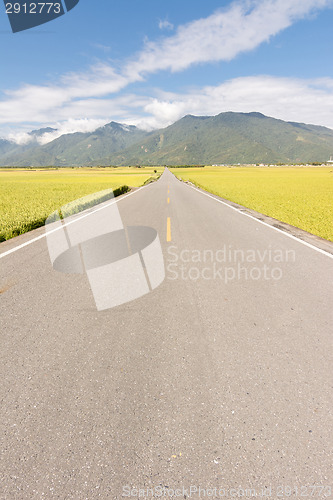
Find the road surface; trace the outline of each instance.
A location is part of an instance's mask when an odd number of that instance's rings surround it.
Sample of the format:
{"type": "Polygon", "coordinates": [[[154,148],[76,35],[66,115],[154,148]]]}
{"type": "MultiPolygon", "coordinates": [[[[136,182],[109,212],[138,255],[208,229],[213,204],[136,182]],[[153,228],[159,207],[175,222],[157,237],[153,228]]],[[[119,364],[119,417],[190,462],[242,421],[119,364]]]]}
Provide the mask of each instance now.
{"type": "MultiPolygon", "coordinates": [[[[212,494],[211,498],[250,496],[250,489],[274,498],[287,498],[291,486],[294,497],[328,495],[332,479],[331,447],[332,443],[332,258],[227,206],[181,182],[166,170],[159,181],[119,199],[117,205],[124,224],[148,226],[157,229],[163,250],[166,276],[162,284],[148,294],[128,303],[98,312],[86,276],[60,273],[52,268],[45,237],[0,258],[1,348],[1,454],[0,499],[100,499],[151,498],[153,488],[156,497],[201,498],[212,494]]],[[[0,244],[0,256],[24,243],[44,234],[44,228],[0,244]]]]}

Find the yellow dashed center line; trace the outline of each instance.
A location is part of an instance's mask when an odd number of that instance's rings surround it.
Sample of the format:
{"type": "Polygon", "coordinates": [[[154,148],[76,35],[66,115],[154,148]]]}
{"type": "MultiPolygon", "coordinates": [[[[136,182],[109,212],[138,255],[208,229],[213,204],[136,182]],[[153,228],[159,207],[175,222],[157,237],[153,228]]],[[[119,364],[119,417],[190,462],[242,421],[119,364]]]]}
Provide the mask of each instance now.
{"type": "Polygon", "coordinates": [[[168,197],[167,202],[169,205],[170,202],[170,198],[168,197]]]}
{"type": "Polygon", "coordinates": [[[169,216],[167,219],[167,242],[171,242],[171,221],[169,216]]]}

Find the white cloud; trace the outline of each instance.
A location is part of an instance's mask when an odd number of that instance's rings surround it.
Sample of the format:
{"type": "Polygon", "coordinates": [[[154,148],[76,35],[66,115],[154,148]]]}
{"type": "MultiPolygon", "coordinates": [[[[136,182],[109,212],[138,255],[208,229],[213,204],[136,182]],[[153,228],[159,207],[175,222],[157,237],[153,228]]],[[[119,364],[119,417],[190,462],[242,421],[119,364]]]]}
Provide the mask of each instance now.
{"type": "Polygon", "coordinates": [[[97,49],[103,51],[105,53],[107,53],[111,51],[111,47],[110,46],[98,43],[93,43],[92,46],[97,49]]]}
{"type": "Polygon", "coordinates": [[[159,29],[164,30],[164,29],[168,30],[172,30],[174,29],[174,25],[167,20],[162,21],[161,19],[159,22],[159,29]]]}
{"type": "MultiPolygon", "coordinates": [[[[57,120],[67,106],[79,99],[83,99],[102,97],[119,91],[129,83],[130,79],[119,74],[112,68],[105,64],[98,64],[91,68],[88,73],[70,73],[63,76],[57,84],[41,85],[25,85],[16,90],[10,90],[4,91],[7,99],[0,102],[0,123],[17,123],[31,121],[32,117],[34,123],[42,123],[48,120],[57,120]]],[[[80,118],[85,117],[82,114],[80,118]]]]}
{"type": "MultiPolygon", "coordinates": [[[[92,131],[110,121],[110,115],[114,120],[127,124],[132,124],[147,130],[164,127],[169,125],[187,114],[202,115],[215,115],[225,111],[244,112],[260,112],[266,115],[288,121],[294,121],[326,126],[333,129],[333,79],[328,78],[308,80],[274,77],[262,75],[254,77],[243,77],[229,80],[217,86],[209,86],[198,88],[183,94],[157,91],[155,97],[147,96],[138,96],[131,94],[104,100],[92,99],[71,102],[61,109],[61,114],[57,122],[45,123],[58,130],[53,133],[46,134],[38,140],[44,144],[63,134],[79,131],[86,132],[92,131]],[[78,118],[83,114],[88,117],[85,119],[78,118]]],[[[17,134],[17,139],[23,143],[28,134],[17,134]]],[[[10,137],[13,141],[16,135],[12,133],[10,137]]]]}
{"type": "Polygon", "coordinates": [[[148,116],[138,121],[141,126],[152,127],[166,126],[187,114],[202,115],[215,115],[224,111],[245,112],[251,112],[256,111],[282,120],[302,122],[326,126],[333,129],[333,79],[322,79],[306,80],[265,76],[235,78],[218,86],[209,86],[184,94],[164,93],[160,92],[159,96],[150,99],[144,107],[144,111],[148,116]]]}
{"type": "Polygon", "coordinates": [[[216,12],[209,17],[193,21],[179,27],[175,35],[168,37],[156,42],[147,42],[145,48],[136,59],[127,66],[125,73],[129,75],[140,75],[162,70],[181,71],[194,64],[221,61],[229,61],[244,52],[249,52],[298,20],[315,11],[328,6],[332,4],[332,0],[247,0],[233,2],[227,10],[216,12]]]}
{"type": "MultiPolygon", "coordinates": [[[[134,82],[142,81],[150,74],[160,70],[181,71],[194,64],[231,60],[241,53],[252,50],[298,20],[317,10],[332,5],[333,0],[236,0],[226,9],[178,27],[176,33],[146,43],[143,49],[134,57],[124,62],[118,70],[106,63],[96,64],[86,72],[65,74],[58,82],[41,85],[24,85],[18,89],[5,91],[5,99],[0,102],[0,125],[20,125],[26,130],[27,123],[40,126],[58,122],[69,123],[68,117],[81,129],[82,119],[108,122],[115,118],[126,122],[130,119],[137,120],[142,126],[151,127],[170,122],[187,112],[214,113],[210,94],[215,94],[215,113],[227,108],[247,110],[250,102],[254,110],[281,113],[281,107],[275,106],[275,102],[288,102],[290,106],[289,114],[304,114],[310,105],[301,103],[298,95],[308,95],[321,105],[322,96],[328,97],[330,81],[317,83],[317,91],[306,83],[300,88],[300,94],[294,93],[295,81],[288,80],[285,87],[280,79],[271,79],[269,90],[262,86],[263,78],[236,79],[214,88],[206,87],[197,95],[193,93],[168,100],[129,95],[111,98],[111,94],[116,94],[134,82]],[[276,81],[279,100],[275,98],[270,90],[276,81]],[[289,89],[293,100],[286,94],[279,94],[284,88],[289,89]],[[247,92],[244,82],[251,85],[253,93],[247,92]]],[[[320,116],[327,122],[327,114],[323,108],[320,116]]],[[[167,21],[160,21],[163,28],[167,21]]],[[[307,115],[311,116],[310,109],[307,115]]]]}
{"type": "Polygon", "coordinates": [[[34,140],[34,137],[28,133],[23,131],[15,133],[10,133],[7,135],[7,139],[12,142],[14,142],[19,145],[25,145],[34,140]]]}
{"type": "Polygon", "coordinates": [[[63,122],[57,122],[51,126],[56,129],[55,131],[46,133],[36,139],[42,145],[52,141],[64,134],[69,134],[79,132],[91,132],[104,125],[105,123],[105,119],[89,119],[70,119],[63,122]]]}

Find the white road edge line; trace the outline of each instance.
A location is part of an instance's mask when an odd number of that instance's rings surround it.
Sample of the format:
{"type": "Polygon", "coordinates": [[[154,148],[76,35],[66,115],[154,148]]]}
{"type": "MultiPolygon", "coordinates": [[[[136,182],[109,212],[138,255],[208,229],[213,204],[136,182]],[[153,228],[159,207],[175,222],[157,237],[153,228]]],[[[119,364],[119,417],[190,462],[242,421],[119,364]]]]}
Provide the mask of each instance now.
{"type": "Polygon", "coordinates": [[[48,235],[53,233],[61,229],[66,226],[68,226],[93,214],[125,199],[134,194],[138,192],[145,187],[147,187],[149,184],[145,186],[142,186],[136,190],[124,196],[117,199],[118,197],[114,198],[113,201],[86,214],[79,217],[74,220],[62,225],[62,226],[43,234],[24,243],[5,252],[0,254],[0,259],[13,253],[23,248],[44,238],[48,235]]]}
{"type": "Polygon", "coordinates": [[[242,215],[250,218],[257,222],[266,226],[306,246],[316,251],[333,259],[333,255],[326,251],[321,249],[294,236],[286,232],[275,227],[260,220],[251,215],[247,214],[243,212],[239,209],[203,191],[192,185],[184,183],[191,188],[204,195],[211,198],[219,203],[223,204],[242,215]]]}

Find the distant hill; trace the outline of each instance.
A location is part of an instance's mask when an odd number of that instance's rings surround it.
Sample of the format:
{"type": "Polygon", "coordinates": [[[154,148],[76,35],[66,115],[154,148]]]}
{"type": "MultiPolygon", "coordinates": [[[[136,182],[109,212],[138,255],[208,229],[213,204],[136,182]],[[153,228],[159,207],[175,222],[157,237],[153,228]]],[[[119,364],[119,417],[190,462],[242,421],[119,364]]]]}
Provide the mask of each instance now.
{"type": "Polygon", "coordinates": [[[43,128],[36,130],[34,130],[28,133],[30,135],[34,137],[38,137],[42,136],[47,133],[57,132],[56,131],[58,130],[50,127],[45,127],[47,128],[43,128]]]}
{"type": "Polygon", "coordinates": [[[3,163],[8,166],[11,163],[6,163],[6,157],[22,159],[28,150],[39,147],[38,138],[47,133],[55,132],[57,130],[52,128],[48,127],[29,132],[28,135],[30,137],[28,142],[24,144],[18,144],[13,141],[2,139],[0,139],[0,167],[3,163]]]}
{"type": "Polygon", "coordinates": [[[188,115],[166,128],[149,133],[132,126],[127,126],[113,122],[90,133],[67,134],[43,146],[36,146],[23,152],[18,149],[5,153],[9,145],[4,144],[2,153],[0,140],[0,165],[34,166],[55,165],[59,166],[90,165],[120,165],[151,164],[172,165],[256,163],[300,163],[325,162],[333,153],[333,130],[324,127],[284,121],[268,117],[260,113],[241,113],[227,112],[214,116],[196,116],[188,115]]]}
{"type": "MultiPolygon", "coordinates": [[[[92,133],[78,133],[66,134],[44,145],[36,145],[23,152],[17,147],[14,152],[0,156],[0,165],[29,166],[45,166],[49,165],[62,166],[70,166],[90,164],[94,162],[98,163],[100,158],[104,157],[108,157],[113,153],[124,149],[147,136],[147,132],[141,130],[134,126],[127,126],[114,122],[110,123],[97,129],[92,133]]],[[[51,132],[52,128],[45,131],[51,132]]]]}
{"type": "Polygon", "coordinates": [[[0,139],[0,162],[2,156],[7,154],[17,148],[16,144],[10,141],[2,139],[0,139]]]}
{"type": "Polygon", "coordinates": [[[115,164],[207,164],[299,162],[319,162],[326,161],[333,153],[333,130],[323,127],[298,123],[291,123],[267,117],[259,113],[238,113],[226,112],[213,117],[197,117],[188,115],[167,128],[156,132],[142,142],[113,155],[108,160],[115,164]]]}

